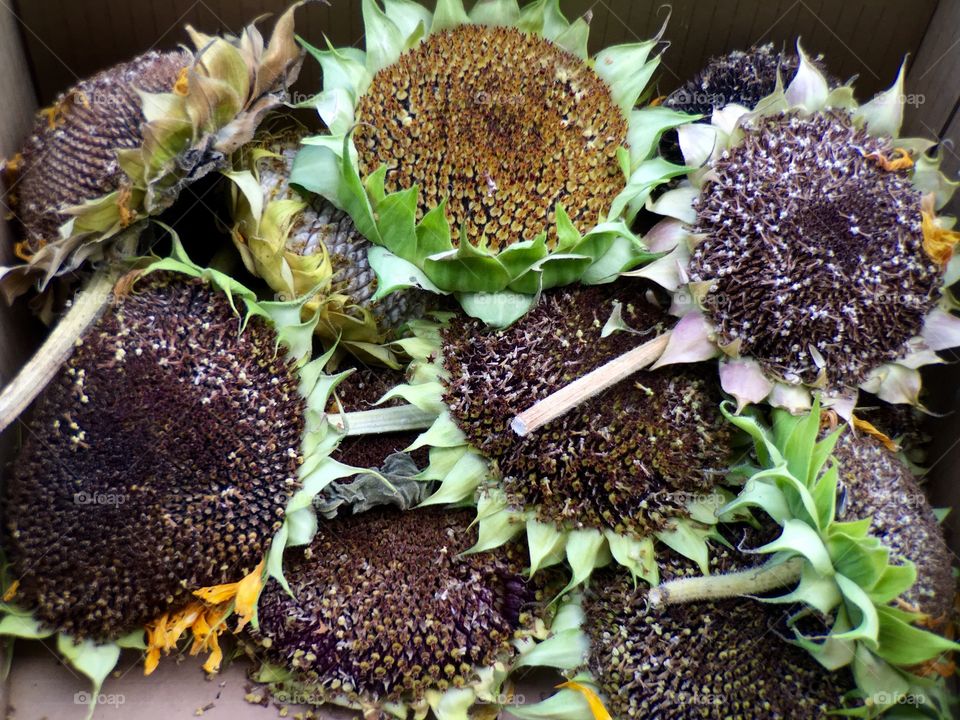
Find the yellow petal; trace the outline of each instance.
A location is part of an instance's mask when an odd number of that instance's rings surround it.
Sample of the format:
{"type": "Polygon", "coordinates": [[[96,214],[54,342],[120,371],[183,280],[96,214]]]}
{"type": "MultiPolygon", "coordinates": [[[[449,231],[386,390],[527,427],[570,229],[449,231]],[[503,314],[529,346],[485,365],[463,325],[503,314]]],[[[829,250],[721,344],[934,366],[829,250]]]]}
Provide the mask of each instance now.
{"type": "Polygon", "coordinates": [[[586,700],[593,716],[594,720],[612,720],[611,715],[604,706],[602,701],[595,691],[589,687],[580,683],[572,681],[568,681],[555,686],[558,688],[569,688],[582,694],[586,700]]]}
{"type": "Polygon", "coordinates": [[[886,171],[890,172],[909,169],[913,167],[914,163],[909,150],[902,148],[895,148],[890,159],[882,153],[878,152],[871,153],[864,156],[865,158],[875,160],[880,167],[886,171]]]}
{"type": "Polygon", "coordinates": [[[955,245],[960,239],[960,233],[943,229],[936,223],[934,214],[925,210],[922,214],[923,248],[926,254],[937,263],[942,266],[946,265],[952,257],[955,245]]]}
{"type": "Polygon", "coordinates": [[[159,664],[160,654],[160,650],[157,648],[150,648],[147,653],[144,666],[144,675],[147,676],[153,673],[159,664]]]}
{"type": "Polygon", "coordinates": [[[263,558],[256,568],[239,582],[234,609],[235,613],[239,616],[239,621],[236,629],[238,632],[251,621],[254,615],[258,599],[263,587],[263,575],[265,562],[263,558]]]}
{"type": "Polygon", "coordinates": [[[218,634],[214,633],[210,638],[209,645],[211,653],[204,664],[203,669],[208,673],[215,673],[219,670],[222,660],[223,654],[219,644],[218,634]]]}
{"type": "Polygon", "coordinates": [[[194,591],[194,595],[211,604],[216,605],[222,604],[231,600],[236,596],[239,585],[238,581],[204,588],[194,591]]]}
{"type": "Polygon", "coordinates": [[[879,440],[888,450],[895,453],[899,451],[899,446],[888,436],[882,432],[869,422],[853,416],[853,424],[856,429],[879,440]]]}
{"type": "Polygon", "coordinates": [[[4,593],[1,599],[5,602],[10,602],[15,596],[20,584],[20,580],[14,580],[4,593]]]}

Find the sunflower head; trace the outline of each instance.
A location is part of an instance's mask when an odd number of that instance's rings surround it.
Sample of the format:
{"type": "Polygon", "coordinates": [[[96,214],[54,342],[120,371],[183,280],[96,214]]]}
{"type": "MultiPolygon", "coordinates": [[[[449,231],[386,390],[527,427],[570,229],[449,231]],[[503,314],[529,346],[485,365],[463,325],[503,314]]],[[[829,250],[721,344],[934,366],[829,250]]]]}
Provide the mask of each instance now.
{"type": "Polygon", "coordinates": [[[192,591],[238,580],[257,566],[283,520],[286,502],[296,489],[304,408],[295,366],[277,352],[278,334],[264,317],[252,317],[241,334],[231,301],[202,280],[158,271],[139,281],[132,292],[121,297],[89,331],[38,402],[23,449],[4,490],[5,523],[13,569],[20,581],[16,598],[45,625],[82,639],[113,640],[193,600],[192,591]]]}
{"type": "Polygon", "coordinates": [[[26,239],[17,246],[17,253],[28,264],[0,270],[7,295],[23,292],[38,275],[43,288],[53,276],[73,270],[88,259],[100,259],[111,244],[132,254],[135,243],[119,245],[120,241],[137,239],[144,219],[168,209],[184,187],[212,171],[226,168],[230,154],[250,139],[265,114],[285,100],[287,87],[297,78],[302,55],[294,40],[293,14],[298,2],[279,18],[268,46],[252,24],[238,37],[212,37],[187,28],[196,50],[145,54],[81,82],[61,95],[52,107],[42,111],[17,163],[19,201],[16,211],[23,224],[26,239]]]}
{"type": "Polygon", "coordinates": [[[891,552],[891,561],[896,564],[911,563],[916,567],[916,581],[899,597],[902,604],[919,612],[928,618],[928,625],[940,629],[953,625],[957,584],[953,572],[952,555],[937,517],[909,468],[877,439],[846,433],[837,443],[834,454],[840,469],[838,520],[853,521],[871,518],[871,532],[882,540],[891,552]]]}
{"type": "Polygon", "coordinates": [[[233,169],[228,175],[235,184],[231,197],[231,211],[234,222],[232,237],[248,271],[265,279],[272,290],[282,297],[295,298],[314,293],[302,308],[305,319],[319,314],[316,331],[328,347],[337,344],[366,361],[397,367],[399,361],[385,344],[408,319],[421,315],[426,305],[426,294],[415,290],[397,292],[375,301],[378,282],[366,256],[372,244],[359,233],[349,215],[320,196],[293,188],[289,181],[294,158],[307,131],[300,126],[278,130],[265,130],[234,156],[233,169]]]}
{"type": "Polygon", "coordinates": [[[520,438],[508,428],[512,418],[522,410],[635,345],[637,335],[651,337],[662,330],[667,319],[659,308],[646,302],[629,303],[637,283],[622,281],[602,286],[559,290],[546,296],[525,318],[502,332],[489,332],[477,321],[458,319],[443,334],[442,358],[447,372],[445,402],[470,443],[493,462],[512,505],[535,510],[538,519],[558,527],[591,527],[639,537],[666,526],[670,518],[683,516],[689,496],[708,492],[718,483],[731,452],[729,429],[716,407],[721,397],[708,376],[693,369],[641,372],[551,423],[529,438],[520,438]],[[603,337],[604,325],[615,309],[629,330],[603,337]]]}
{"type": "Polygon", "coordinates": [[[379,247],[369,258],[381,281],[381,293],[409,285],[457,295],[469,313],[500,326],[524,313],[539,290],[582,280],[591,284],[606,280],[649,257],[627,226],[654,186],[682,170],[660,160],[648,160],[660,132],[668,125],[660,115],[649,121],[635,107],[659,60],[651,55],[658,40],[606,49],[591,60],[586,51],[588,27],[585,17],[571,23],[561,15],[556,0],[539,0],[520,9],[515,2],[480,2],[468,15],[460,0],[442,0],[434,13],[405,2],[364,0],[367,51],[309,49],[324,67],[325,87],[314,101],[331,134],[308,139],[295,164],[293,179],[349,212],[361,233],[379,247]]]}
{"type": "Polygon", "coordinates": [[[268,585],[260,599],[258,629],[253,634],[257,654],[279,669],[284,678],[273,690],[310,704],[338,703],[370,711],[392,707],[435,708],[446,693],[469,698],[469,706],[497,687],[486,687],[519,653],[523,645],[515,642],[535,629],[549,601],[543,586],[529,583],[522,576],[525,554],[512,546],[491,553],[461,554],[470,547],[471,512],[428,509],[408,512],[377,510],[324,523],[309,547],[288,552],[286,576],[293,596],[274,583],[268,585]]]}
{"type": "Polygon", "coordinates": [[[704,237],[692,253],[689,269],[691,282],[710,285],[702,303],[723,344],[757,360],[766,372],[793,384],[819,385],[834,389],[858,385],[877,367],[906,353],[908,341],[921,332],[925,317],[938,301],[943,268],[926,254],[921,226],[921,193],[912,185],[908,172],[884,167],[883,160],[895,154],[893,140],[874,137],[853,122],[849,112],[827,112],[807,116],[795,113],[766,117],[745,132],[739,144],[713,162],[713,174],[694,205],[697,215],[694,231],[704,237]]]}
{"type": "MultiPolygon", "coordinates": [[[[713,720],[751,716],[752,709],[762,708],[763,716],[816,720],[844,705],[844,694],[854,686],[848,669],[832,674],[801,649],[783,640],[789,629],[784,608],[744,599],[674,605],[663,611],[651,610],[646,601],[647,588],[636,586],[625,572],[602,571],[583,598],[584,629],[590,648],[585,667],[595,681],[611,715],[617,718],[658,718],[680,720],[695,717],[713,720]]],[[[664,580],[698,576],[701,571],[688,560],[674,555],[660,563],[664,580]]],[[[711,571],[715,573],[743,569],[752,563],[721,547],[713,554],[711,571]]]]}
{"type": "Polygon", "coordinates": [[[919,366],[938,361],[936,352],[960,344],[960,319],[952,314],[955,302],[940,290],[960,276],[960,261],[953,260],[953,218],[936,216],[958,185],[942,176],[939,158],[925,154],[932,142],[898,137],[903,118],[904,70],[892,87],[859,106],[849,85],[834,87],[798,45],[800,63],[789,86],[779,85],[752,110],[734,104],[715,111],[710,124],[690,123],[677,128],[686,164],[691,168],[683,182],[657,199],[650,208],[666,217],[647,235],[650,246],[669,254],[632,274],[649,277],[676,293],[674,310],[682,315],[681,328],[664,351],[669,362],[697,361],[721,355],[720,373],[724,389],[742,405],[764,401],[800,414],[811,407],[811,390],[824,390],[824,400],[848,417],[859,387],[890,403],[919,403],[919,366]]]}

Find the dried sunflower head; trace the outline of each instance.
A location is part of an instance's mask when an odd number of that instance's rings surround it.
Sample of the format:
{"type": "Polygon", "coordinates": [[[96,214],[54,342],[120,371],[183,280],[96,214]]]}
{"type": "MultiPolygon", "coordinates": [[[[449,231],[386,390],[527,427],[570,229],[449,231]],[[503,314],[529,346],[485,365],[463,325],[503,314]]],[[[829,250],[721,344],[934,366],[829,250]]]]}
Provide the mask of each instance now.
{"type": "Polygon", "coordinates": [[[482,553],[464,554],[471,544],[472,512],[430,509],[405,512],[381,509],[324,523],[308,548],[288,551],[285,575],[289,593],[277,582],[268,584],[261,596],[258,613],[259,627],[251,633],[254,659],[265,663],[258,676],[271,682],[274,697],[293,703],[319,704],[334,703],[363,710],[373,716],[406,716],[411,709],[419,718],[431,708],[438,718],[465,718],[473,705],[504,703],[501,687],[510,669],[521,662],[533,636],[544,637],[551,594],[545,577],[534,583],[523,578],[525,552],[513,545],[482,553]]]}
{"type": "Polygon", "coordinates": [[[706,540],[717,520],[714,511],[730,497],[719,484],[733,455],[731,430],[719,412],[720,391],[710,375],[694,368],[639,373],[524,439],[508,427],[515,414],[633,346],[637,336],[654,336],[669,320],[660,308],[645,301],[633,302],[640,285],[628,280],[599,286],[559,289],[545,294],[534,309],[508,329],[493,332],[478,321],[459,317],[443,328],[420,326],[414,332],[422,344],[411,351],[417,358],[409,384],[391,393],[437,413],[438,419],[416,444],[431,446],[430,464],[423,476],[441,484],[428,503],[455,503],[478,498],[481,547],[494,547],[526,529],[533,571],[568,558],[576,564],[576,583],[612,557],[649,581],[656,582],[655,538],[706,564],[706,540]]]}
{"type": "Polygon", "coordinates": [[[64,367],[38,400],[20,456],[4,488],[5,549],[10,559],[0,634],[24,637],[56,636],[59,649],[74,667],[92,678],[97,689],[125,646],[147,649],[145,673],[152,673],[162,653],[175,649],[184,631],[193,631],[191,654],[210,653],[204,669],[216,672],[222,656],[218,640],[233,614],[241,627],[250,620],[267,568],[267,552],[282,553],[294,518],[302,538],[305,515],[302,509],[318,491],[317,456],[327,452],[321,416],[330,390],[316,362],[306,364],[314,326],[300,321],[302,307],[296,303],[258,302],[252,292],[215,270],[204,270],[188,262],[176,237],[174,257],[153,262],[133,280],[121,281],[106,313],[85,333],[64,367]]]}
{"type": "Polygon", "coordinates": [[[840,437],[834,450],[834,456],[839,466],[839,496],[837,516],[840,521],[854,521],[871,518],[871,533],[882,539],[891,552],[891,561],[896,564],[911,563],[916,566],[916,579],[913,585],[900,596],[902,604],[926,616],[930,627],[941,630],[953,624],[957,586],[953,571],[953,557],[948,547],[939,521],[924,492],[907,466],[878,439],[850,432],[840,437]]]}
{"type": "MultiPolygon", "coordinates": [[[[573,679],[561,691],[538,706],[517,709],[519,718],[541,717],[549,708],[557,718],[589,718],[588,701],[600,704],[613,718],[661,718],[665,720],[686,720],[693,717],[711,720],[747,720],[758,718],[817,720],[844,706],[844,696],[854,685],[849,669],[830,673],[803,650],[787,642],[789,610],[745,599],[675,605],[659,611],[647,603],[648,588],[636,585],[626,573],[603,569],[581,597],[573,597],[557,615],[575,618],[563,634],[554,631],[538,650],[547,656],[561,652],[573,661],[562,670],[573,679]],[[584,647],[579,656],[566,648],[584,647]]],[[[711,556],[711,573],[748,568],[755,562],[721,546],[711,556]]],[[[700,569],[686,559],[670,553],[662,563],[663,577],[670,580],[700,576],[700,569]]]]}
{"type": "Polygon", "coordinates": [[[63,93],[52,107],[40,112],[33,133],[20,153],[6,165],[19,198],[15,210],[24,227],[25,239],[15,249],[26,264],[0,269],[4,291],[10,296],[24,292],[35,278],[44,288],[52,277],[73,270],[86,260],[102,257],[109,245],[137,237],[143,219],[161,212],[174,202],[183,187],[213,170],[226,168],[230,154],[250,139],[264,115],[285,100],[287,87],[296,79],[302,57],[294,39],[293,14],[298,2],[279,19],[268,46],[252,24],[238,37],[212,37],[187,28],[197,51],[151,52],[104,71],[63,93]]]}
{"type": "Polygon", "coordinates": [[[234,223],[232,237],[249,272],[264,278],[273,291],[289,299],[316,292],[304,306],[305,318],[320,313],[316,332],[327,345],[338,343],[362,359],[399,367],[398,362],[387,343],[403,323],[425,311],[426,295],[418,290],[400,291],[375,300],[379,283],[366,255],[372,244],[359,233],[349,215],[320,196],[294,189],[289,182],[291,169],[306,128],[298,127],[264,132],[237,153],[229,177],[236,183],[230,199],[234,223]]]}
{"type": "Polygon", "coordinates": [[[668,584],[650,593],[658,604],[669,604],[671,598],[718,599],[757,594],[758,578],[781,573],[777,582],[765,587],[793,587],[787,594],[766,599],[778,603],[798,603],[827,617],[828,629],[811,632],[799,624],[792,625],[798,643],[830,670],[851,666],[859,695],[876,714],[897,705],[905,694],[941,693],[943,685],[930,678],[940,672],[942,659],[960,647],[949,638],[955,585],[950,569],[951,559],[935,517],[907,471],[880,442],[870,437],[841,438],[842,429],[823,435],[818,401],[811,413],[799,417],[777,408],[768,427],[757,418],[732,414],[726,404],[722,408],[730,421],[754,439],[754,458],[735,472],[745,480],[742,493],[722,510],[728,512],[754,508],[781,526],[779,537],[751,551],[770,558],[761,571],[744,574],[720,574],[683,587],[668,584]]]}
{"type": "Polygon", "coordinates": [[[960,344],[960,321],[952,315],[952,299],[941,289],[954,280],[960,265],[951,261],[956,234],[949,230],[953,219],[935,217],[955,189],[939,172],[939,160],[922,154],[932,143],[897,137],[902,119],[903,72],[892,88],[861,107],[854,103],[850,86],[831,89],[817,67],[800,51],[801,63],[791,84],[763,99],[752,112],[733,106],[715,114],[711,125],[686,125],[679,130],[687,164],[695,168],[679,187],[663,195],[652,208],[667,217],[646,238],[652,248],[671,252],[661,260],[636,272],[676,292],[675,311],[685,317],[662,362],[680,362],[720,355],[723,387],[742,403],[766,401],[799,412],[810,407],[810,389],[823,389],[827,401],[848,417],[859,386],[893,403],[918,403],[920,365],[937,361],[936,351],[960,344]]]}
{"type": "Polygon", "coordinates": [[[649,258],[628,225],[654,186],[683,170],[651,155],[660,133],[684,114],[657,107],[653,113],[634,109],[660,59],[651,56],[658,40],[608,48],[592,59],[587,54],[588,25],[585,17],[571,23],[562,16],[556,0],[538,0],[520,9],[514,0],[479,1],[468,15],[461,0],[440,0],[434,13],[405,0],[363,0],[367,50],[307,48],[322,64],[326,84],[314,102],[331,133],[308,139],[295,164],[292,180],[349,212],[361,233],[377,246],[369,260],[381,281],[381,293],[414,284],[436,292],[455,292],[467,311],[495,325],[505,325],[529,308],[537,291],[577,281],[599,283],[649,258]]]}
{"type": "MultiPolygon", "coordinates": [[[[701,117],[697,122],[710,123],[713,113],[730,105],[736,105],[751,110],[763,99],[776,92],[778,81],[790,83],[799,68],[800,60],[797,55],[776,50],[772,42],[743,51],[735,50],[725,55],[711,58],[703,69],[664,99],[663,107],[701,117]]],[[[660,139],[660,155],[675,163],[684,164],[684,157],[676,130],[670,130],[660,139]]],[[[832,88],[841,84],[827,77],[832,88]]]]}

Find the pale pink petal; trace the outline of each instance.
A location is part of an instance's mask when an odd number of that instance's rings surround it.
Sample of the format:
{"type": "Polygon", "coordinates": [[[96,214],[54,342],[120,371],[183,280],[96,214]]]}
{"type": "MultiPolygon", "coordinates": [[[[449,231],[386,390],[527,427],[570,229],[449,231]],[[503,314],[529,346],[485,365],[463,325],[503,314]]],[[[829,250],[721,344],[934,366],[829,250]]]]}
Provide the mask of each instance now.
{"type": "Polygon", "coordinates": [[[717,127],[727,135],[730,135],[735,129],[738,123],[743,116],[749,113],[748,107],[732,103],[714,111],[712,117],[712,124],[717,127]]]}
{"type": "Polygon", "coordinates": [[[829,86],[826,79],[816,66],[811,62],[798,41],[796,47],[801,62],[794,78],[786,89],[786,100],[792,107],[802,107],[808,111],[813,112],[823,109],[829,95],[829,86]]]}
{"type": "Polygon", "coordinates": [[[681,221],[671,218],[666,218],[655,225],[641,238],[648,250],[655,253],[668,252],[672,250],[689,239],[690,233],[681,221]]]}
{"type": "Polygon", "coordinates": [[[922,337],[928,348],[934,351],[943,350],[960,346],[960,319],[940,308],[936,308],[929,313],[926,319],[922,333],[922,337]]]}
{"type": "Polygon", "coordinates": [[[682,317],[672,331],[666,349],[657,362],[653,367],[654,369],[667,365],[679,363],[691,363],[703,361],[717,356],[719,351],[713,339],[713,330],[701,311],[689,313],[682,317]]]}
{"type": "Polygon", "coordinates": [[[773,384],[764,374],[760,366],[755,360],[748,358],[722,361],[719,370],[721,383],[723,390],[734,397],[738,403],[738,413],[748,404],[756,404],[762,402],[770,393],[773,389],[773,384]]]}
{"type": "Polygon", "coordinates": [[[670,292],[676,292],[684,283],[685,274],[684,270],[689,262],[690,254],[685,243],[681,243],[666,255],[651,263],[636,270],[623,273],[623,275],[631,277],[641,277],[651,280],[670,292]]]}
{"type": "Polygon", "coordinates": [[[783,408],[795,415],[811,410],[812,400],[809,390],[803,385],[790,385],[783,383],[776,383],[769,396],[768,402],[771,406],[783,408]]]}
{"type": "Polygon", "coordinates": [[[822,397],[822,404],[824,408],[829,408],[833,410],[843,419],[848,423],[852,422],[853,411],[856,405],[858,395],[856,391],[852,391],[845,394],[832,395],[824,393],[822,397]]]}
{"type": "Polygon", "coordinates": [[[919,371],[894,363],[888,363],[876,369],[861,386],[861,388],[876,395],[884,401],[896,404],[902,404],[919,405],[919,394],[921,387],[921,377],[919,371]]]}
{"type": "Polygon", "coordinates": [[[718,142],[718,136],[717,129],[708,124],[700,123],[690,123],[681,126],[677,129],[679,142],[684,159],[684,163],[689,167],[698,168],[704,165],[712,154],[718,142]]]}

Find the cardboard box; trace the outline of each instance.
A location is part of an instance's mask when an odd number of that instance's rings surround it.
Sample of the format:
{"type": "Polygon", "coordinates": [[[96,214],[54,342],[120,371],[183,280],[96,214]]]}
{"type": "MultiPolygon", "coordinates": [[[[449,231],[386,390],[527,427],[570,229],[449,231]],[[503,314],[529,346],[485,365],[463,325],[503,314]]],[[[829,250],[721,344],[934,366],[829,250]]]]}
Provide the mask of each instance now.
{"type": "MultiPolygon", "coordinates": [[[[945,169],[954,174],[960,169],[960,114],[957,110],[960,93],[960,44],[954,40],[960,21],[960,4],[952,0],[746,0],[673,0],[659,90],[664,94],[697,71],[709,56],[767,41],[789,47],[799,35],[809,53],[824,53],[830,72],[844,79],[858,74],[857,88],[862,100],[892,83],[902,58],[909,55],[907,132],[944,139],[945,169]]],[[[254,17],[284,8],[286,0],[25,0],[12,4],[0,1],[0,157],[12,154],[26,135],[35,110],[79,78],[153,47],[169,48],[187,40],[182,25],[189,23],[206,32],[237,30],[254,17]]],[[[125,654],[118,674],[106,682],[96,718],[184,718],[199,715],[209,719],[276,718],[278,710],[251,705],[244,700],[246,681],[243,663],[230,666],[212,680],[206,680],[195,658],[164,659],[155,675],[144,679],[137,654],[125,654]]],[[[58,662],[54,650],[40,643],[18,642],[12,672],[0,699],[14,720],[83,718],[87,682],[58,662]]],[[[569,17],[592,11],[591,49],[653,35],[664,21],[668,9],[653,0],[573,0],[562,4],[569,17]]],[[[960,413],[935,423],[928,484],[936,505],[960,505],[960,413]]],[[[363,43],[359,1],[333,0],[329,6],[316,2],[299,11],[298,33],[320,45],[324,33],[337,45],[363,43]]],[[[0,386],[7,383],[42,337],[43,328],[30,319],[22,301],[11,309],[0,303],[0,386]]],[[[928,374],[938,411],[960,410],[960,371],[947,365],[928,374]]],[[[309,59],[297,90],[309,94],[318,87],[319,71],[309,59]]],[[[0,221],[0,264],[9,262],[10,230],[0,221]]],[[[16,425],[0,439],[0,450],[7,460],[17,441],[16,425]]],[[[325,711],[317,717],[352,717],[350,712],[325,711]]],[[[954,548],[959,547],[956,518],[950,523],[954,548]]],[[[531,687],[549,687],[541,677],[531,687]]]]}

